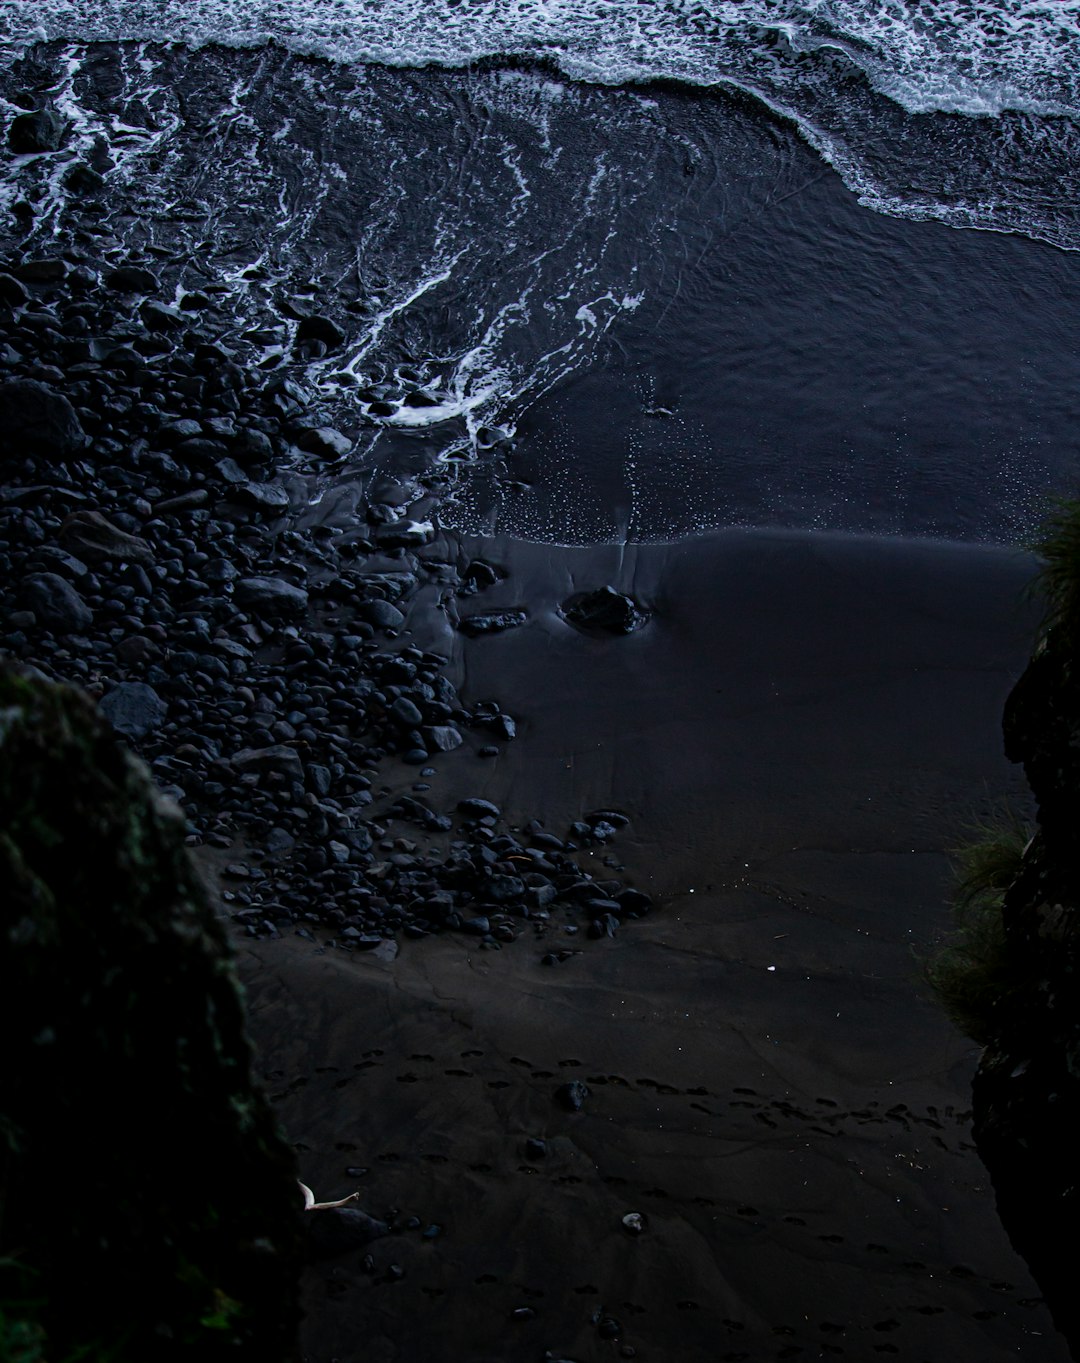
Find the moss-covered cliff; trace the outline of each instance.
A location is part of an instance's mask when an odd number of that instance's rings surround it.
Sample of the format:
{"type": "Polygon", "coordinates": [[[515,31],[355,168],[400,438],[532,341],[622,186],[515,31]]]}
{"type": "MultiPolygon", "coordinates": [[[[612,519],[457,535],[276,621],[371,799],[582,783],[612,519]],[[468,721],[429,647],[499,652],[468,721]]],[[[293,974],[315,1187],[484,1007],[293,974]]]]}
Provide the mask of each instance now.
{"type": "Polygon", "coordinates": [[[147,774],[80,693],[0,666],[0,1024],[3,1040],[0,1136],[0,1360],[149,1360],[183,1357],[274,1360],[294,1357],[297,1200],[291,1157],[276,1133],[268,1105],[251,1083],[240,996],[228,963],[225,941],[184,845],[182,816],[158,797],[147,774]]]}
{"type": "Polygon", "coordinates": [[[1039,586],[1047,604],[1046,618],[1033,658],[1008,699],[1003,722],[1006,754],[1023,765],[1037,805],[1037,831],[1026,847],[1000,901],[1000,962],[1008,985],[983,1008],[981,1040],[986,1043],[974,1084],[975,1135],[980,1153],[991,1173],[1002,1218],[1016,1248],[1026,1259],[1074,1356],[1080,1358],[1080,1244],[1075,1233],[1080,1204],[1080,997],[1077,969],[1080,956],[1080,503],[1060,507],[1037,548],[1042,564],[1039,586]]]}

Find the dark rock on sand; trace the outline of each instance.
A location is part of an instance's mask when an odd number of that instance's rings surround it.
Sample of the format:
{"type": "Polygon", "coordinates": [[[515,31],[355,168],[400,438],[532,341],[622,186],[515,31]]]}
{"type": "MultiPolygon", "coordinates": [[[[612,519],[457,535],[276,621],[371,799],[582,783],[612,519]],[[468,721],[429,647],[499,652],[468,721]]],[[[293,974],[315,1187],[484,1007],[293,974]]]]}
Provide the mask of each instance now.
{"type": "Polygon", "coordinates": [[[520,609],[470,615],[462,618],[458,624],[458,629],[469,637],[501,632],[524,625],[527,620],[527,613],[520,609]]]}
{"type": "Polygon", "coordinates": [[[459,800],[457,807],[458,811],[479,818],[487,817],[498,818],[501,813],[499,807],[489,801],[476,797],[470,797],[459,800]]]}
{"type": "Polygon", "coordinates": [[[114,729],[130,738],[139,739],[160,726],[165,720],[167,709],[161,698],[150,685],[140,682],[123,682],[114,687],[100,702],[100,710],[114,729]]]}
{"type": "Polygon", "coordinates": [[[64,579],[53,573],[39,573],[28,577],[23,585],[23,598],[28,607],[47,628],[60,633],[76,632],[87,629],[92,623],[93,613],[80,594],[64,579]]]}
{"type": "Polygon", "coordinates": [[[584,632],[623,635],[631,633],[643,627],[650,618],[630,597],[620,593],[609,585],[594,591],[576,594],[564,601],[560,612],[568,622],[584,632]]]}
{"type": "Polygon", "coordinates": [[[75,409],[66,397],[39,381],[32,379],[13,379],[0,384],[0,453],[18,456],[36,454],[52,459],[63,460],[84,450],[88,441],[75,409]]]}
{"type": "MultiPolygon", "coordinates": [[[[360,618],[379,628],[394,630],[400,630],[405,623],[405,614],[391,603],[382,599],[376,598],[361,604],[358,613],[360,618]]],[[[418,718],[414,723],[420,723],[418,718]]]]}
{"type": "Polygon", "coordinates": [[[582,1081],[574,1080],[562,1085],[556,1090],[555,1099],[565,1110],[573,1112],[580,1111],[591,1094],[589,1089],[582,1081]]]}
{"type": "Polygon", "coordinates": [[[313,1254],[319,1257],[331,1257],[362,1248],[390,1233],[389,1224],[374,1218],[359,1209],[345,1207],[324,1209],[305,1213],[308,1245],[313,1254]]]}
{"type": "Polygon", "coordinates": [[[43,153],[56,151],[60,147],[66,127],[66,121],[57,109],[47,107],[41,110],[17,115],[9,126],[7,138],[9,148],[17,154],[43,153]]]}

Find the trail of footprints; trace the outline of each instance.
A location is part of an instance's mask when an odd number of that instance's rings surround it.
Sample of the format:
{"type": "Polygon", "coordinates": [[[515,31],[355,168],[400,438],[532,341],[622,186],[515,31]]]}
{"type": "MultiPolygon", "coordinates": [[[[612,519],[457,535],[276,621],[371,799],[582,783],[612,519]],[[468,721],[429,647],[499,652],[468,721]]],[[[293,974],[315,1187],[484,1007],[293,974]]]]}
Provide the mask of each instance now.
{"type": "MultiPolygon", "coordinates": [[[[588,1074],[581,1076],[592,1090],[608,1086],[647,1091],[658,1096],[688,1098],[688,1108],[714,1119],[740,1110],[767,1131],[782,1131],[786,1140],[792,1123],[802,1124],[801,1130],[830,1138],[852,1133],[854,1127],[895,1125],[910,1133],[915,1131],[948,1153],[975,1151],[972,1142],[956,1137],[955,1128],[967,1129],[971,1110],[928,1106],[919,1113],[900,1101],[888,1107],[874,1100],[858,1108],[844,1109],[834,1100],[820,1095],[807,1105],[762,1095],[751,1087],[738,1086],[724,1096],[699,1085],[682,1089],[646,1076],[631,1079],[615,1074],[588,1074]]],[[[400,1084],[420,1084],[440,1076],[482,1082],[491,1090],[514,1087],[510,1079],[481,1080],[468,1062],[484,1058],[483,1050],[466,1049],[449,1066],[428,1052],[409,1055],[409,1068],[393,1077],[400,1084]]],[[[845,1354],[842,1340],[849,1328],[862,1332],[862,1325],[822,1320],[811,1348],[795,1342],[796,1328],[785,1325],[771,1327],[778,1344],[777,1360],[845,1354]]],[[[329,1076],[332,1087],[340,1090],[371,1071],[386,1069],[385,1051],[373,1047],[347,1072],[333,1066],[317,1067],[316,1076],[329,1076]]],[[[518,1055],[508,1060],[530,1080],[565,1082],[568,1073],[585,1068],[577,1058],[560,1059],[557,1071],[540,1068],[518,1055]]],[[[899,1320],[889,1318],[871,1323],[874,1353],[886,1356],[901,1353],[889,1337],[902,1326],[899,1320]]],[[[790,1232],[805,1232],[825,1244],[837,1247],[845,1243],[845,1236],[815,1230],[804,1217],[788,1213],[776,1220],[790,1232]]],[[[1034,1309],[1044,1305],[1041,1297],[1015,1298],[1013,1283],[991,1280],[981,1285],[1006,1305],[1034,1309]]],[[[527,1299],[544,1298],[544,1291],[488,1274],[477,1276],[474,1286],[508,1286],[527,1299]]],[[[732,1215],[764,1227],[767,1218],[752,1204],[735,1205],[732,1215]]],[[[301,1076],[269,1095],[275,1104],[291,1096],[311,1082],[301,1076]]],[[[677,1203],[662,1187],[635,1190],[635,1200],[677,1203]]],[[[917,1260],[900,1261],[900,1270],[920,1277],[930,1271],[927,1264],[917,1260]]],[[[557,1185],[572,1186],[583,1182],[577,1175],[551,1172],[546,1176],[557,1185]]],[[[927,1317],[944,1313],[945,1306],[928,1303],[906,1309],[927,1317]]],[[[867,1241],[861,1252],[884,1259],[893,1252],[886,1246],[867,1241]]],[[[733,1349],[716,1355],[726,1363],[742,1363],[753,1355],[733,1349]]],[[[958,1263],[948,1271],[955,1280],[979,1277],[971,1268],[958,1263]]],[[[699,1207],[725,1209],[726,1204],[700,1194],[689,1200],[699,1207]]],[[[455,1162],[448,1155],[429,1152],[418,1156],[432,1166],[455,1162]]],[[[600,1297],[601,1290],[588,1281],[573,1288],[583,1298],[600,1297]]],[[[730,1337],[745,1330],[745,1322],[726,1319],[721,1322],[730,1337]]],[[[382,1151],[374,1159],[387,1166],[403,1158],[397,1151],[382,1151]]],[[[477,1162],[466,1165],[470,1173],[482,1175],[495,1172],[489,1163],[477,1162]]],[[[632,1318],[647,1309],[627,1300],[617,1307],[632,1318]]],[[[680,1313],[699,1310],[699,1302],[685,1298],[674,1303],[680,1313]]],[[[543,1172],[536,1164],[521,1163],[516,1170],[521,1175],[536,1176],[543,1172]]],[[[972,1312],[974,1320],[989,1321],[1000,1313],[989,1308],[972,1312]]],[[[614,1188],[628,1186],[628,1179],[601,1175],[601,1181],[614,1188]]],[[[342,1141],[335,1147],[341,1154],[356,1151],[357,1145],[342,1141]]],[[[520,1320],[536,1312],[525,1304],[513,1313],[520,1320]]],[[[351,1166],[344,1171],[348,1177],[360,1177],[369,1170],[351,1166]]],[[[263,1077],[268,1083],[283,1080],[284,1072],[277,1071],[263,1077]]],[[[442,1296],[443,1289],[424,1287],[426,1296],[442,1296]]],[[[804,1324],[797,1333],[805,1339],[808,1330],[804,1324]]]]}

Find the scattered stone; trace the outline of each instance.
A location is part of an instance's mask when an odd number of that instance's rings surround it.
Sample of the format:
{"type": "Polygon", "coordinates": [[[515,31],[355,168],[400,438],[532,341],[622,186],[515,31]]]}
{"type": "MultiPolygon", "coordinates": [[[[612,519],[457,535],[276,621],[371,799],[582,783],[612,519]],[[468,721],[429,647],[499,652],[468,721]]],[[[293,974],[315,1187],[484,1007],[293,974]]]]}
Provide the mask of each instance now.
{"type": "Polygon", "coordinates": [[[330,350],[339,348],[344,342],[344,332],[330,319],[318,313],[301,318],[296,333],[298,341],[314,340],[320,342],[330,350]]]}
{"type": "Polygon", "coordinates": [[[434,537],[434,528],[431,522],[418,522],[410,520],[388,522],[377,526],[375,534],[376,541],[380,547],[413,549],[422,547],[430,542],[434,537]]]}
{"type": "Polygon", "coordinates": [[[233,500],[256,509],[279,513],[288,509],[290,502],[288,492],[278,483],[258,483],[246,481],[234,487],[229,495],[233,500]]]}
{"type": "Polygon", "coordinates": [[[59,633],[73,633],[89,628],[93,620],[93,613],[80,594],[64,579],[53,573],[40,573],[29,576],[23,584],[23,597],[28,607],[45,627],[59,633]]]}
{"type": "Polygon", "coordinates": [[[93,563],[112,558],[124,562],[146,565],[153,563],[155,555],[152,546],[145,540],[119,529],[97,511],[80,511],[68,516],[61,526],[58,536],[61,544],[72,554],[88,563],[93,563]]]}
{"type": "Polygon", "coordinates": [[[567,1111],[574,1112],[580,1111],[591,1094],[589,1089],[582,1081],[574,1080],[560,1086],[556,1091],[555,1096],[556,1101],[567,1111]]]}
{"type": "Polygon", "coordinates": [[[475,797],[469,797],[459,801],[457,807],[458,811],[479,818],[489,817],[497,819],[501,813],[500,807],[486,800],[475,797]]]}
{"type": "Polygon", "coordinates": [[[647,1228],[647,1217],[642,1213],[633,1211],[624,1215],[621,1220],[623,1226],[629,1234],[636,1236],[642,1234],[647,1228]]]}
{"type": "Polygon", "coordinates": [[[88,441],[77,414],[68,399],[36,379],[14,379],[0,383],[0,453],[18,456],[37,454],[50,459],[63,460],[80,453],[86,448],[88,441]]]}
{"type": "Polygon", "coordinates": [[[63,281],[68,273],[68,267],[65,261],[56,257],[30,259],[19,265],[16,272],[21,281],[32,284],[54,284],[63,281]]]}
{"type": "Polygon", "coordinates": [[[295,749],[282,745],[272,745],[267,747],[256,749],[245,749],[235,754],[231,760],[232,769],[240,774],[252,772],[262,775],[269,773],[279,773],[291,780],[302,782],[304,774],[302,761],[295,749]]]}
{"type": "Polygon", "coordinates": [[[425,727],[422,731],[423,736],[430,752],[442,751],[447,752],[454,750],[463,743],[462,735],[455,727],[447,725],[425,727]]]}
{"type": "Polygon", "coordinates": [[[458,622],[458,629],[470,637],[500,632],[525,625],[528,613],[519,609],[482,614],[476,614],[464,617],[458,622]]]}
{"type": "Polygon", "coordinates": [[[0,273],[0,302],[10,307],[23,307],[30,301],[30,295],[20,280],[11,274],[5,273],[0,273]]]}
{"type": "Polygon", "coordinates": [[[609,585],[594,591],[575,594],[562,603],[560,613],[567,622],[584,632],[626,635],[643,627],[651,617],[629,597],[620,593],[609,585]]]}
{"type": "Polygon", "coordinates": [[[113,688],[100,702],[100,710],[115,730],[130,738],[138,740],[159,727],[165,721],[167,707],[159,695],[150,685],[140,682],[122,682],[113,688]]]}
{"type": "Polygon", "coordinates": [[[376,598],[363,603],[360,607],[358,613],[361,619],[378,628],[387,629],[396,631],[401,629],[405,622],[405,616],[403,612],[386,600],[376,598]]]}
{"type": "Polygon", "coordinates": [[[55,108],[47,107],[41,110],[17,115],[9,126],[7,139],[9,148],[17,154],[30,154],[54,152],[60,147],[66,127],[66,122],[61,114],[55,108]]]}
{"type": "Polygon", "coordinates": [[[343,458],[350,454],[353,448],[353,442],[335,429],[326,427],[304,429],[296,438],[295,442],[301,450],[328,458],[343,458]]]}
{"type": "Polygon", "coordinates": [[[305,1218],[308,1243],[314,1255],[330,1257],[360,1249],[390,1233],[389,1224],[374,1218],[361,1210],[347,1207],[338,1207],[307,1213],[305,1218]]]}
{"type": "Polygon", "coordinates": [[[141,294],[155,293],[160,286],[157,277],[151,270],[135,265],[126,265],[114,269],[106,274],[103,281],[106,288],[119,292],[141,294]]]}
{"type": "Polygon", "coordinates": [[[269,618],[285,617],[294,618],[302,616],[306,613],[308,605],[308,591],[280,579],[260,577],[243,578],[236,583],[235,596],[238,603],[244,609],[269,618]]]}

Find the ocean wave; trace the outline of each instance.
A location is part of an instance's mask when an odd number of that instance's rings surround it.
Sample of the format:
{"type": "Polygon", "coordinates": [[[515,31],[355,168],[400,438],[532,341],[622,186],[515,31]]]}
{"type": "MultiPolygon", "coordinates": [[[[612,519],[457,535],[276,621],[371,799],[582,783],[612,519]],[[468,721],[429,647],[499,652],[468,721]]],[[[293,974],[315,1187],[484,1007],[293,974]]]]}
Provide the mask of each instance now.
{"type": "Polygon", "coordinates": [[[1080,109],[1080,0],[771,0],[501,0],[481,6],[456,0],[227,0],[85,0],[81,3],[31,3],[27,0],[0,0],[0,29],[16,45],[45,40],[130,40],[251,46],[275,42],[299,53],[351,64],[458,67],[493,58],[545,58],[571,79],[615,86],[664,79],[706,86],[730,80],[778,97],[787,82],[802,83],[802,66],[831,51],[863,73],[875,90],[912,113],[949,112],[985,117],[1016,109],[1038,114],[1075,115],[1080,109]]]}

